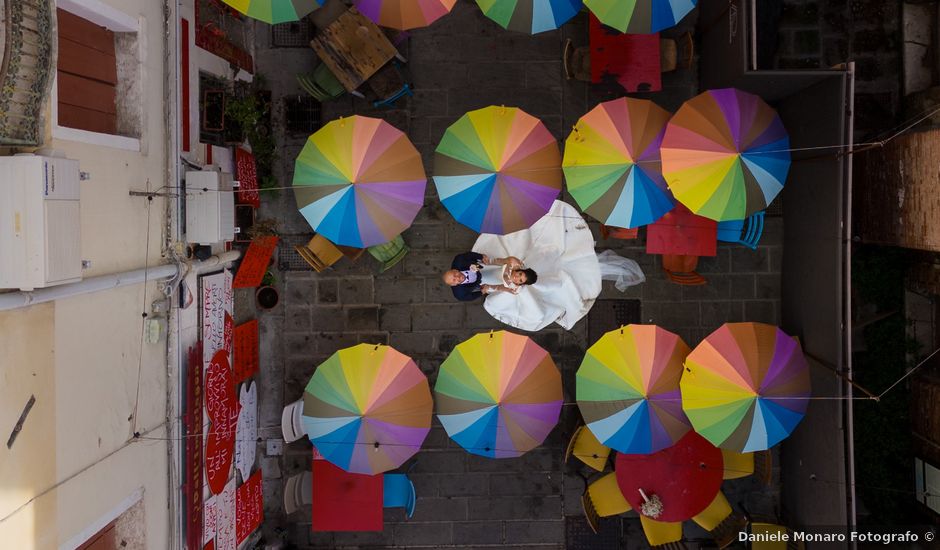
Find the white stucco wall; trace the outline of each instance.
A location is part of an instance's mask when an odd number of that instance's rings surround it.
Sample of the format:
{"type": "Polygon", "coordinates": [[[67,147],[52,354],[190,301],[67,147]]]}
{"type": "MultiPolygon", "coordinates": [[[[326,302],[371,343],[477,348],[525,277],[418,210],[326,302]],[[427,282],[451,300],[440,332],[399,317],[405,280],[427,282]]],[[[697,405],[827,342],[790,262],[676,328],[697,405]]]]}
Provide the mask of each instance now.
{"type": "MultiPolygon", "coordinates": [[[[167,450],[165,419],[168,382],[165,335],[157,345],[141,341],[142,315],[159,295],[153,282],[63,300],[0,314],[0,424],[4,443],[31,394],[37,401],[12,449],[0,446],[0,547],[20,550],[73,548],[139,498],[143,500],[143,530],[146,548],[168,548],[170,527],[167,450]],[[133,441],[135,404],[137,430],[154,440],[133,441]]],[[[82,257],[93,263],[84,276],[102,275],[165,263],[160,254],[164,230],[164,198],[129,197],[128,191],[162,188],[166,180],[164,92],[164,35],[163,2],[159,0],[60,0],[64,4],[126,16],[140,28],[143,124],[139,150],[101,145],[99,140],[53,139],[46,145],[80,162],[81,170],[91,173],[91,179],[82,183],[81,222],[82,257]]]]}

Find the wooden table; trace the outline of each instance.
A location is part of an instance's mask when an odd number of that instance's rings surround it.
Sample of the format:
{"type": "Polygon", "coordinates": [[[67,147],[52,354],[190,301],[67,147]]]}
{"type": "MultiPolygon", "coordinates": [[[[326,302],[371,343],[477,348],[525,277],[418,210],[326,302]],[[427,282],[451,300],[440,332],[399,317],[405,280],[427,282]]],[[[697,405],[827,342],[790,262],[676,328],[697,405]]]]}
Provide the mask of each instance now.
{"type": "Polygon", "coordinates": [[[639,490],[643,490],[648,496],[657,495],[663,503],[663,513],[656,521],[667,522],[677,522],[689,519],[703,511],[712,501],[719,492],[723,477],[723,457],[719,449],[693,431],[689,431],[684,437],[671,447],[652,454],[617,454],[615,465],[616,478],[624,497],[635,510],[639,510],[643,500],[639,490]]]}
{"type": "Polygon", "coordinates": [[[323,459],[314,459],[312,463],[313,474],[312,525],[312,531],[381,531],[383,527],[383,475],[366,475],[349,473],[323,459]]]}
{"type": "Polygon", "coordinates": [[[392,44],[375,23],[363,15],[356,8],[351,8],[340,16],[328,26],[320,31],[310,44],[320,58],[349,92],[353,92],[383,66],[397,56],[398,52],[392,44]]]}
{"type": "Polygon", "coordinates": [[[677,203],[676,207],[657,221],[647,226],[647,237],[646,252],[650,254],[705,256],[715,256],[717,252],[717,222],[691,213],[685,206],[677,203]]]}
{"type": "Polygon", "coordinates": [[[662,90],[660,56],[660,39],[658,33],[645,35],[637,34],[626,34],[605,26],[592,14],[590,14],[589,31],[591,82],[598,83],[611,79],[619,83],[628,93],[657,91],[662,90]]]}

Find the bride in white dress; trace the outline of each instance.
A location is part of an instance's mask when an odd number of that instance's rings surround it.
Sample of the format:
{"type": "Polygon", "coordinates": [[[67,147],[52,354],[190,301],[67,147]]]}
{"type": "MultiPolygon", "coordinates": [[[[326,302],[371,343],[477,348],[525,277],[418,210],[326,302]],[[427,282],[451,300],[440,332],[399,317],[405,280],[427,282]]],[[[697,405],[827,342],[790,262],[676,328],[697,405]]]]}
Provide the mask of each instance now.
{"type": "MultiPolygon", "coordinates": [[[[562,201],[555,201],[550,211],[528,229],[504,235],[481,234],[473,247],[473,251],[495,258],[515,257],[538,274],[537,284],[520,286],[515,292],[497,292],[489,295],[484,302],[485,309],[496,319],[508,325],[527,331],[537,331],[554,322],[566,329],[571,329],[590,309],[601,290],[602,269],[594,249],[594,239],[589,227],[574,207],[562,201]]],[[[612,255],[619,261],[629,262],[639,276],[633,275],[632,284],[642,282],[642,274],[634,261],[612,255]]]]}

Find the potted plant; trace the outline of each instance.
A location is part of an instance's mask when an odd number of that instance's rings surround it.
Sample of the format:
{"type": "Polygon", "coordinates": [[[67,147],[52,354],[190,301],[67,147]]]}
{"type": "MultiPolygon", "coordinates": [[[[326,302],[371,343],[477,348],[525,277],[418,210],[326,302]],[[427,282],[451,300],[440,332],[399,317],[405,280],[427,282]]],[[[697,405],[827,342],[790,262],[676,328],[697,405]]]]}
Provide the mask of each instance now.
{"type": "MultiPolygon", "coordinates": [[[[277,281],[276,275],[270,265],[264,276],[259,287],[256,291],[256,301],[260,309],[269,310],[277,306],[279,302],[279,293],[276,287],[277,281]]],[[[276,219],[270,218],[256,219],[247,233],[251,240],[277,235],[277,231],[278,223],[276,219]]]]}

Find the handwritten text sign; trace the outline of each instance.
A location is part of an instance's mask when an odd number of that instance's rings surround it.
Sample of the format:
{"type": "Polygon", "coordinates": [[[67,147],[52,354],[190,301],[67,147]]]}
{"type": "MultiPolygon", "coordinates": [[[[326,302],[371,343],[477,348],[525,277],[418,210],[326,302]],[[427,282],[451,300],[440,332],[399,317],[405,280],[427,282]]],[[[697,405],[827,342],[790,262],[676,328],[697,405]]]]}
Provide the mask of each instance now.
{"type": "Polygon", "coordinates": [[[259,527],[263,518],[262,475],[260,470],[254,473],[245,483],[238,487],[236,497],[236,536],[238,544],[242,543],[249,535],[259,527]]]}
{"type": "Polygon", "coordinates": [[[232,307],[232,297],[231,274],[227,271],[219,273],[200,277],[202,293],[201,307],[202,315],[201,329],[204,363],[208,365],[216,351],[225,348],[225,317],[227,313],[231,317],[232,307]]]}
{"type": "Polygon", "coordinates": [[[203,542],[207,544],[213,542],[215,538],[218,515],[217,508],[217,497],[214,494],[205,500],[204,511],[204,515],[203,542]]]}
{"type": "Polygon", "coordinates": [[[259,370],[259,325],[256,319],[237,326],[234,330],[234,358],[233,365],[235,384],[243,382],[254,375],[259,370]]]}
{"type": "Polygon", "coordinates": [[[217,509],[218,515],[216,530],[216,548],[219,550],[236,550],[237,545],[235,508],[236,504],[236,483],[233,476],[225,486],[219,497],[217,509]]]}
{"type": "Polygon", "coordinates": [[[252,154],[244,149],[240,147],[236,149],[235,155],[236,175],[239,182],[239,189],[235,196],[239,204],[248,204],[258,208],[260,207],[260,200],[255,158],[252,154]]]}
{"type": "Polygon", "coordinates": [[[235,468],[240,474],[243,481],[248,479],[256,457],[258,431],[257,426],[257,384],[242,384],[239,398],[240,408],[237,423],[235,449],[235,468]]]}
{"type": "Polygon", "coordinates": [[[203,380],[202,350],[197,346],[189,348],[186,365],[187,371],[186,406],[184,424],[186,438],[185,449],[185,476],[184,489],[185,507],[188,520],[187,531],[187,550],[198,550],[203,547],[203,456],[203,380]]]}
{"type": "Polygon", "coordinates": [[[253,239],[240,265],[234,283],[234,288],[242,288],[257,287],[261,284],[279,239],[275,236],[253,239]]]}
{"type": "Polygon", "coordinates": [[[219,495],[223,490],[230,473],[234,453],[235,433],[238,414],[238,404],[236,400],[231,368],[225,350],[219,350],[213,357],[206,372],[205,385],[205,400],[206,412],[211,424],[206,444],[205,469],[207,482],[212,493],[219,495]]]}

